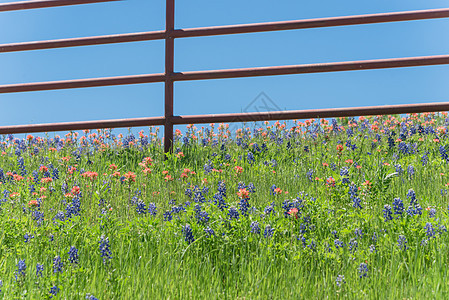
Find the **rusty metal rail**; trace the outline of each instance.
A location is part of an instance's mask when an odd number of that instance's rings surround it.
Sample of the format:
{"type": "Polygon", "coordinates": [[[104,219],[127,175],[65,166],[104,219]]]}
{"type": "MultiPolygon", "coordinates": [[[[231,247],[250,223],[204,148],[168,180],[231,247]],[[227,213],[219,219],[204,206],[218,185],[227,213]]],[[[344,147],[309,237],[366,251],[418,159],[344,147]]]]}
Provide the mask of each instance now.
{"type": "MultiPolygon", "coordinates": [[[[0,85],[0,93],[25,92],[120,85],[165,82],[165,111],[163,117],[75,122],[10,126],[0,126],[0,134],[71,130],[158,125],[164,125],[164,149],[167,153],[172,150],[173,136],[173,125],[178,124],[221,122],[234,122],[331,117],[446,111],[449,110],[449,102],[382,106],[341,108],[257,113],[217,114],[190,116],[174,116],[174,81],[200,80],[298,74],[378,69],[438,65],[449,64],[449,55],[414,57],[299,65],[219,70],[180,72],[174,72],[174,39],[181,38],[287,30],[368,24],[442,18],[449,18],[449,8],[415,11],[400,12],[288,21],[182,29],[175,29],[175,0],[166,0],[166,27],[164,31],[156,31],[89,37],[18,43],[0,45],[0,52],[8,52],[94,45],[155,40],[165,39],[165,72],[161,74],[148,74],[127,76],[18,84],[0,85]]],[[[0,11],[5,11],[115,1],[121,0],[36,0],[1,4],[0,11]]]]}
{"type": "Polygon", "coordinates": [[[0,4],[0,12],[11,11],[22,10],[42,8],[56,7],[73,5],[86,4],[105,2],[118,1],[122,0],[33,0],[31,1],[25,1],[8,3],[4,3],[0,4]]]}

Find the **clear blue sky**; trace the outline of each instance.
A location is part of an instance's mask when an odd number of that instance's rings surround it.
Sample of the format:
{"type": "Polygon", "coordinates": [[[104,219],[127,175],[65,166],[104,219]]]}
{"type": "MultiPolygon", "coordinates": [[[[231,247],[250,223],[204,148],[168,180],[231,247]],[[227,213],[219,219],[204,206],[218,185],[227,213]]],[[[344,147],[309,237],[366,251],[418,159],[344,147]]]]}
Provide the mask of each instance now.
{"type": "MultiPolygon", "coordinates": [[[[175,71],[184,71],[328,62],[433,55],[449,54],[449,19],[415,21],[224,36],[181,39],[175,41],[175,71]]],[[[265,92],[280,108],[289,110],[319,108],[449,101],[449,66],[424,67],[251,78],[185,82],[175,83],[175,114],[195,114],[240,112],[261,92],[265,92]]],[[[155,116],[163,116],[163,83],[152,84],[9,94],[0,94],[0,125],[8,125],[155,116]]],[[[125,0],[116,2],[0,13],[0,43],[6,43],[158,30],[165,29],[165,0],[125,0]]],[[[153,73],[164,72],[164,41],[149,41],[143,42],[8,53],[0,54],[0,84],[5,84],[153,73]]],[[[352,15],[449,7],[448,1],[438,0],[315,1],[231,0],[179,0],[176,4],[176,27],[181,28],[352,15]]]]}

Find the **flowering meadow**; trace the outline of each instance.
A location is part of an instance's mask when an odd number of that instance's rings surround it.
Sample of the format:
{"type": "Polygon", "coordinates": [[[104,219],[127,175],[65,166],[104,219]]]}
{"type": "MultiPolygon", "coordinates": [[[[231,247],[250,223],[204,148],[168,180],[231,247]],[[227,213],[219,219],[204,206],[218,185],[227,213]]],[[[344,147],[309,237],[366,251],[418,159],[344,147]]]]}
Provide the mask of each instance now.
{"type": "Polygon", "coordinates": [[[447,232],[449,217],[449,119],[446,113],[331,119],[314,119],[282,123],[248,124],[231,133],[228,124],[211,124],[204,127],[189,125],[185,131],[176,130],[174,152],[165,156],[157,128],[152,127],[135,134],[114,134],[113,130],[71,132],[64,135],[28,136],[22,139],[7,135],[0,137],[0,298],[11,299],[280,299],[366,298],[370,299],[449,298],[449,236],[447,232]]]}

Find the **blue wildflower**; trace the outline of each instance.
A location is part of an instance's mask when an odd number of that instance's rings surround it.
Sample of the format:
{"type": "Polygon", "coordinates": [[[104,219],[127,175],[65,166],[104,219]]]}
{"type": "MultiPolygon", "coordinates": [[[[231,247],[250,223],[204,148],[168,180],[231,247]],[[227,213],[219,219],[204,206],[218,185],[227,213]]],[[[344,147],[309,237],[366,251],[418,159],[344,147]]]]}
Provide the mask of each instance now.
{"type": "Polygon", "coordinates": [[[345,278],[345,276],[343,275],[338,275],[336,279],[336,285],[339,287],[341,287],[341,285],[346,283],[345,278]]]}
{"type": "Polygon", "coordinates": [[[184,225],[186,226],[182,226],[182,232],[185,238],[185,241],[189,244],[190,244],[195,241],[195,239],[193,235],[193,232],[189,224],[184,225]]]}
{"type": "Polygon", "coordinates": [[[52,298],[57,295],[60,290],[57,286],[53,286],[53,288],[52,286],[49,293],[51,294],[50,297],[51,298],[52,298]]]}
{"type": "Polygon", "coordinates": [[[398,216],[398,217],[402,216],[402,215],[404,211],[404,206],[403,201],[399,198],[395,198],[393,202],[393,204],[394,214],[398,216]]]}
{"type": "Polygon", "coordinates": [[[398,243],[398,247],[402,250],[407,250],[407,248],[408,248],[406,244],[407,244],[407,240],[405,236],[401,235],[400,234],[397,241],[398,243]]]}
{"type": "Polygon", "coordinates": [[[366,263],[361,263],[359,267],[358,268],[359,276],[360,278],[367,277],[368,275],[368,271],[369,271],[368,267],[366,263]]]}
{"type": "Polygon", "coordinates": [[[99,248],[100,254],[103,259],[103,261],[105,264],[107,259],[112,259],[112,253],[110,249],[110,246],[109,239],[103,235],[102,235],[99,242],[99,248]]]}
{"type": "Polygon", "coordinates": [[[261,228],[260,230],[259,223],[257,221],[253,221],[250,226],[251,228],[251,233],[260,234],[261,228]]]}
{"type": "Polygon", "coordinates": [[[215,233],[213,229],[208,226],[209,227],[204,228],[204,232],[206,233],[206,237],[215,236],[215,233]]]}
{"type": "Polygon", "coordinates": [[[263,232],[265,238],[268,238],[272,236],[274,232],[274,228],[271,227],[271,225],[267,225],[264,230],[264,234],[263,232]]]}
{"type": "Polygon", "coordinates": [[[385,222],[389,221],[393,219],[391,208],[391,206],[387,204],[385,206],[384,204],[383,214],[385,221],[385,222]]]}
{"type": "Polygon", "coordinates": [[[58,273],[58,272],[62,273],[63,271],[63,263],[60,256],[56,256],[53,261],[53,269],[54,273],[58,273]]]}
{"type": "Polygon", "coordinates": [[[79,262],[78,249],[76,247],[72,246],[68,252],[69,256],[69,262],[72,263],[77,263],[79,262]]]}
{"type": "Polygon", "coordinates": [[[228,215],[230,220],[234,219],[238,220],[239,218],[239,213],[235,207],[231,207],[228,212],[228,215]]]}
{"type": "Polygon", "coordinates": [[[36,277],[42,277],[42,273],[44,270],[44,266],[41,264],[37,263],[36,266],[36,277]]]}
{"type": "Polygon", "coordinates": [[[15,272],[15,277],[17,281],[18,276],[25,276],[26,265],[25,260],[19,260],[18,264],[16,265],[17,269],[15,272]]]}

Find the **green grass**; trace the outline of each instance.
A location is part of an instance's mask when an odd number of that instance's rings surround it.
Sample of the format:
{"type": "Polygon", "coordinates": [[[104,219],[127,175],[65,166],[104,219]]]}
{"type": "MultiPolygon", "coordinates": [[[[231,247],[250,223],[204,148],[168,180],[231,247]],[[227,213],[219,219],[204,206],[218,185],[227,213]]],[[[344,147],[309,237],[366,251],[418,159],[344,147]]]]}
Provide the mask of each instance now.
{"type": "Polygon", "coordinates": [[[389,116],[358,119],[351,136],[347,131],[354,119],[340,119],[338,131],[317,121],[296,131],[278,126],[264,127],[257,136],[251,132],[242,138],[225,139],[226,128],[210,131],[188,129],[184,137],[190,138],[187,145],[179,136],[173,153],[165,161],[160,139],[150,136],[148,144],[138,136],[131,146],[126,144],[130,137],[114,138],[110,131],[87,133],[81,138],[71,134],[71,139],[37,138],[16,142],[4,136],[1,144],[0,171],[0,263],[1,297],[11,299],[84,299],[88,294],[100,299],[397,299],[448,298],[449,284],[447,271],[449,262],[448,211],[447,177],[449,170],[443,151],[449,149],[445,115],[426,115],[403,118],[389,116]],[[239,195],[239,182],[249,191],[253,184],[255,191],[249,193],[249,212],[243,215],[239,195]],[[407,213],[411,198],[406,196],[412,188],[422,211],[413,215],[407,213]],[[219,181],[226,185],[225,209],[220,209],[216,203],[219,181]],[[99,241],[108,237],[111,258],[102,259],[99,241]],[[71,264],[68,251],[72,245],[78,250],[78,261],[71,264]],[[400,198],[404,207],[401,214],[395,214],[394,198],[400,198]],[[63,264],[62,272],[54,272],[54,259],[59,255],[63,264]],[[387,204],[391,206],[392,220],[385,220],[384,211],[387,204]],[[134,172],[136,181],[120,179],[127,172],[134,172]],[[77,185],[82,193],[76,197],[67,194],[77,185]],[[188,223],[192,231],[193,239],[186,238],[184,229],[188,223]],[[44,265],[42,276],[35,275],[37,263],[44,265]],[[238,219],[229,217],[231,207],[239,211],[238,219]],[[26,269],[18,273],[19,260],[25,260],[26,269]],[[156,206],[158,212],[153,215],[148,210],[150,202],[156,206]],[[358,271],[362,263],[368,267],[366,276],[358,271]],[[263,234],[268,224],[274,230],[271,236],[263,234]],[[140,165],[146,156],[153,159],[152,164],[140,165]],[[251,232],[254,222],[258,222],[260,233],[251,232]],[[81,174],[86,171],[98,173],[92,178],[81,174]],[[60,290],[55,297],[50,291],[55,285],[60,290]],[[203,215],[205,222],[196,221],[200,210],[203,215]],[[196,173],[183,177],[184,168],[196,173]],[[52,182],[42,183],[43,177],[53,177],[52,182]],[[143,202],[146,213],[137,213],[143,202]],[[344,276],[344,281],[337,285],[337,276],[344,276]],[[151,174],[143,174],[144,167],[151,169],[151,174]],[[38,199],[40,206],[36,207],[30,201],[38,199]],[[213,229],[214,235],[207,234],[205,228],[213,229]],[[407,242],[401,247],[397,239],[403,239],[407,242]],[[241,174],[236,171],[235,166],[243,167],[241,174]],[[25,242],[25,234],[35,236],[25,242]],[[53,172],[56,168],[60,172],[56,179],[53,172]],[[117,170],[111,170],[110,164],[116,164],[117,170]],[[272,194],[275,187],[283,191],[272,194]],[[297,216],[291,209],[298,208],[297,216]],[[79,211],[75,210],[79,198],[79,211]]]}

